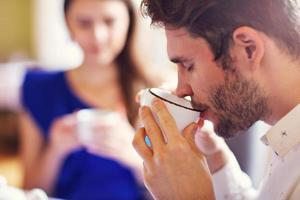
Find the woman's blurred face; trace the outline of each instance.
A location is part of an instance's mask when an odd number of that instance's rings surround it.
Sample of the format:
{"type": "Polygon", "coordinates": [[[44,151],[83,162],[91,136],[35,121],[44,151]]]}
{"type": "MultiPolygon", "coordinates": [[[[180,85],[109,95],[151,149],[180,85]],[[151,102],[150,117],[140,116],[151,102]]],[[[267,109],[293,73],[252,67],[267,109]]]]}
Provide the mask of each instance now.
{"type": "Polygon", "coordinates": [[[85,60],[90,63],[97,64],[102,64],[104,65],[109,64],[114,61],[116,57],[122,50],[125,44],[130,20],[128,10],[124,2],[117,0],[73,0],[73,1],[66,15],[68,25],[73,40],[78,43],[84,52],[85,60]]]}

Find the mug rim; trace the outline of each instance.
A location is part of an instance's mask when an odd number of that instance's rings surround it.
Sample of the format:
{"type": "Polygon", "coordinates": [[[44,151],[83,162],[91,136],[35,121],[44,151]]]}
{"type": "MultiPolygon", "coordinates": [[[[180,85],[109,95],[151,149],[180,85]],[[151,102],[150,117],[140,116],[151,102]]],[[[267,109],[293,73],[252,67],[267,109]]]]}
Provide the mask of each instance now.
{"type": "MultiPolygon", "coordinates": [[[[167,102],[168,103],[184,108],[189,110],[198,112],[202,112],[203,111],[199,110],[192,108],[187,107],[176,103],[171,101],[156,94],[152,91],[150,90],[155,89],[161,89],[159,88],[149,88],[149,90],[150,94],[151,94],[156,97],[162,100],[167,102]]],[[[188,101],[187,99],[186,101],[188,101]]]]}

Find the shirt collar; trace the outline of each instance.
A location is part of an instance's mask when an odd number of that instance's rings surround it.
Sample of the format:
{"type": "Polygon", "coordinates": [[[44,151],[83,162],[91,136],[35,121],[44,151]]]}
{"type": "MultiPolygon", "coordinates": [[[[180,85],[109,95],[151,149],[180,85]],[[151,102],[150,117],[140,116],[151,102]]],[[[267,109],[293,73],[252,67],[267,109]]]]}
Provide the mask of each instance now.
{"type": "Polygon", "coordinates": [[[265,144],[270,146],[272,149],[278,156],[283,157],[295,146],[299,144],[300,144],[300,104],[298,104],[295,108],[291,110],[288,114],[278,121],[261,139],[265,144]]]}

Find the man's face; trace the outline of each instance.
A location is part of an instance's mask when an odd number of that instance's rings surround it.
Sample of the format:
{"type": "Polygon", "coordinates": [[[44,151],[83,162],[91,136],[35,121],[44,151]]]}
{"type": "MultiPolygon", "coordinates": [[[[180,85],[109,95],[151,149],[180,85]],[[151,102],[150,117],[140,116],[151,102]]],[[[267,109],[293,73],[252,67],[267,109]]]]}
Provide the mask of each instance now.
{"type": "Polygon", "coordinates": [[[214,56],[209,47],[208,43],[200,37],[194,38],[189,35],[185,29],[166,29],[167,42],[168,46],[168,54],[171,61],[177,63],[178,67],[178,83],[176,92],[178,96],[182,97],[187,96],[191,97],[194,107],[203,111],[201,114],[203,118],[213,122],[216,133],[223,137],[231,137],[248,128],[267,113],[267,102],[263,92],[255,82],[256,81],[246,79],[240,72],[239,63],[237,59],[231,63],[230,70],[224,70],[220,64],[214,60],[214,56]]]}

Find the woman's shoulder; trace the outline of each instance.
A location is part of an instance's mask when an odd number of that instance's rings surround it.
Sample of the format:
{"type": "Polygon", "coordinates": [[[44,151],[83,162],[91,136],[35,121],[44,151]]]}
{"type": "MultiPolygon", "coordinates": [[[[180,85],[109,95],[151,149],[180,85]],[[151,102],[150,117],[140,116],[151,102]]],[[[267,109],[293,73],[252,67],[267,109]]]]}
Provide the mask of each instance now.
{"type": "Polygon", "coordinates": [[[30,70],[28,71],[27,71],[22,85],[21,92],[21,99],[23,106],[27,107],[31,105],[32,104],[36,105],[41,101],[45,102],[47,101],[51,101],[56,95],[54,95],[60,93],[64,86],[64,72],[62,71],[52,71],[34,70],[30,70]]]}
{"type": "Polygon", "coordinates": [[[64,85],[64,71],[55,71],[35,70],[30,70],[26,72],[22,87],[22,93],[32,94],[39,95],[39,93],[42,93],[42,95],[46,95],[48,93],[57,92],[61,90],[64,85]]]}
{"type": "Polygon", "coordinates": [[[65,72],[63,71],[55,71],[37,70],[28,70],[26,73],[24,81],[24,84],[29,84],[33,86],[35,85],[39,87],[45,86],[47,85],[51,85],[55,83],[63,78],[65,72]],[[36,85],[37,84],[39,85],[36,85]]]}

